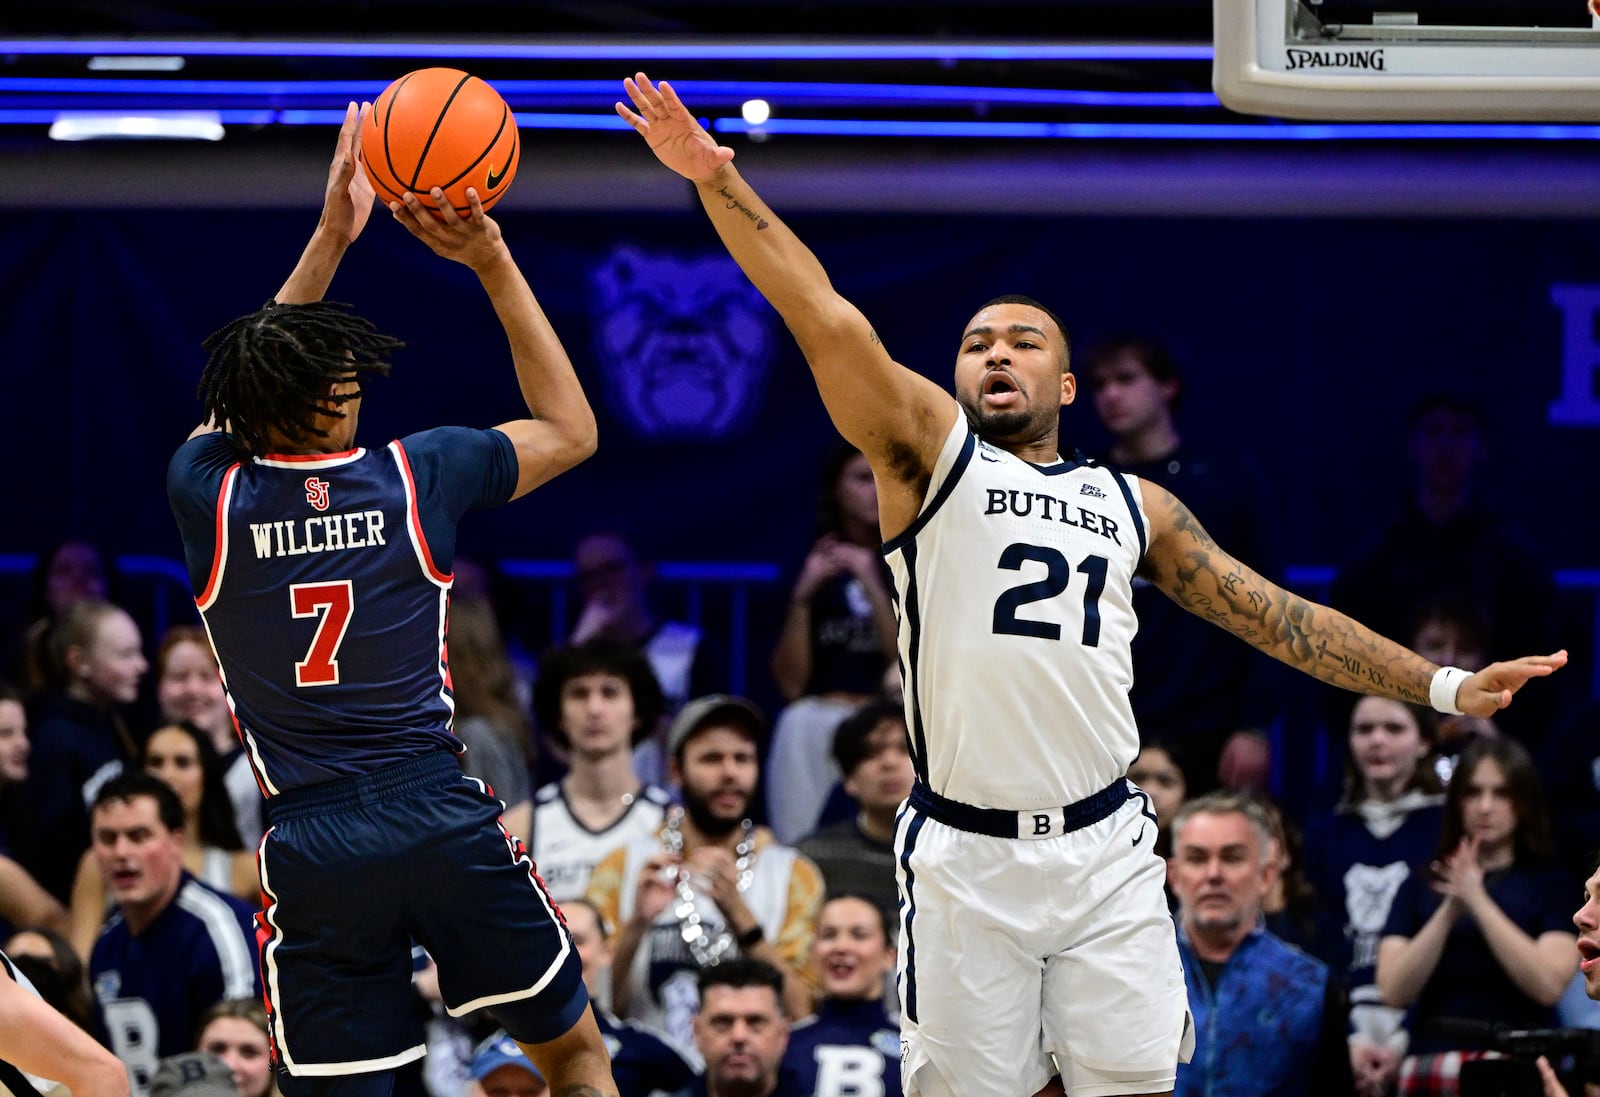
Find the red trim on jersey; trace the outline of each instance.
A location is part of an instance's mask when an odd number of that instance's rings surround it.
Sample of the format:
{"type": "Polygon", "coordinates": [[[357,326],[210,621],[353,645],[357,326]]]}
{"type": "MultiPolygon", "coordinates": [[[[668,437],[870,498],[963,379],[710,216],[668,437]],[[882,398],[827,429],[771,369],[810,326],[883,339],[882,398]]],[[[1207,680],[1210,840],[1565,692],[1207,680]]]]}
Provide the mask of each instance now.
{"type": "MultiPolygon", "coordinates": [[[[567,926],[565,916],[559,905],[550,894],[547,886],[539,872],[530,851],[520,838],[510,833],[504,825],[503,818],[497,816],[496,823],[510,850],[514,863],[526,866],[528,878],[540,894],[555,918],[563,927],[567,926]]],[[[492,791],[486,783],[480,783],[492,796],[492,791]]]]}
{"type": "Polygon", "coordinates": [[[360,451],[360,447],[345,451],[309,454],[266,454],[261,456],[262,460],[280,461],[290,463],[324,461],[353,457],[360,451]]]}
{"type": "Polygon", "coordinates": [[[226,508],[232,485],[241,466],[236,462],[225,471],[219,490],[215,518],[216,531],[213,560],[205,589],[196,600],[197,604],[203,606],[209,604],[213,597],[222,570],[225,554],[227,512],[226,508]]]}
{"type": "Polygon", "coordinates": [[[397,440],[391,444],[399,458],[399,467],[408,487],[408,523],[416,544],[420,550],[425,567],[429,575],[439,584],[449,584],[453,576],[440,571],[435,564],[425,536],[420,518],[417,484],[406,453],[402,444],[397,440]]]}
{"type": "MultiPolygon", "coordinates": [[[[275,1068],[282,1066],[282,1057],[276,1038],[275,1005],[271,996],[271,984],[268,973],[268,951],[273,941],[279,935],[267,916],[274,905],[272,897],[264,889],[259,892],[261,909],[254,914],[255,938],[258,956],[258,972],[261,990],[261,1000],[268,1014],[267,1034],[269,1042],[269,1060],[275,1068]]],[[[260,879],[261,855],[259,845],[256,854],[257,878],[260,879]]]]}
{"type": "Polygon", "coordinates": [[[233,710],[231,693],[229,699],[230,718],[243,751],[247,766],[263,798],[270,798],[271,795],[261,773],[256,769],[256,763],[250,748],[251,744],[247,741],[242,726],[233,710]]]}

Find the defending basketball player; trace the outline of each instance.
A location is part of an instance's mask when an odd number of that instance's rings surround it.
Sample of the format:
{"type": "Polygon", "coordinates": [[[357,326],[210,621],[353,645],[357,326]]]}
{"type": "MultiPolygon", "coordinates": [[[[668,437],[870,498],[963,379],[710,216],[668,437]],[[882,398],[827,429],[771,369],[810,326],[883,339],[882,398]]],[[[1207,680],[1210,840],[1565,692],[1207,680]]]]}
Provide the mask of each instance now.
{"type": "Polygon", "coordinates": [[[130,1083],[127,1067],[79,1026],[47,1004],[6,955],[0,951],[0,1092],[17,1097],[37,1097],[62,1093],[129,1097],[130,1083]]]}
{"type": "Polygon", "coordinates": [[[388,1097],[395,1069],[423,1055],[423,1036],[412,1007],[410,942],[421,941],[437,963],[441,995],[453,1016],[488,1008],[560,1095],[617,1094],[582,979],[579,957],[522,844],[499,824],[500,801],[461,771],[451,717],[445,630],[457,522],[466,511],[508,503],[585,459],[595,448],[595,422],[570,361],[475,190],[467,190],[471,213],[430,215],[411,192],[389,205],[395,219],[436,253],[474,270],[504,329],[528,414],[488,430],[449,427],[420,432],[368,451],[354,442],[366,379],[389,372],[389,354],[399,344],[344,308],[320,302],[346,249],[361,234],[373,206],[372,185],[358,169],[360,112],[350,105],[331,167],[321,220],[294,271],[271,303],[212,335],[201,387],[208,421],[177,451],[167,485],[191,579],[245,749],[265,796],[270,829],[260,848],[262,958],[275,1060],[285,1097],[388,1097]]]}
{"type": "Polygon", "coordinates": [[[892,359],[865,317],[834,290],[817,259],[760,199],[666,83],[656,87],[642,73],[623,82],[632,106],[616,105],[665,165],[692,182],[724,245],[796,335],[835,426],[871,463],[879,495],[881,530],[897,589],[900,658],[917,781],[895,833],[902,912],[900,980],[905,1093],[925,1097],[1032,1093],[1047,1081],[1052,1053],[1072,1097],[1167,1093],[1191,1044],[1183,979],[1163,891],[1154,812],[1124,777],[1139,744],[1129,705],[1132,578],[1143,575],[1183,605],[1286,663],[1336,686],[1483,716],[1498,710],[1527,682],[1565,664],[1565,653],[1498,663],[1474,674],[1433,664],[1336,612],[1283,591],[1216,547],[1183,504],[1163,490],[1058,450],[1059,410],[1076,396],[1065,331],[1053,313],[1028,297],[1000,297],[983,306],[963,330],[955,368],[955,397],[892,359]]]}

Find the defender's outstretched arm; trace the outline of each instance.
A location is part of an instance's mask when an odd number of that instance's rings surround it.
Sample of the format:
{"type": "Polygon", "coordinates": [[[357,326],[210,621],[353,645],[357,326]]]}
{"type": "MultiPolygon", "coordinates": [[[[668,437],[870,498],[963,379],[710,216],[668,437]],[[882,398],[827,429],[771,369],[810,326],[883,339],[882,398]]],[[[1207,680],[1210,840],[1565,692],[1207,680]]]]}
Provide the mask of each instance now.
{"type": "Polygon", "coordinates": [[[766,205],[732,165],[733,150],[718,144],[689,112],[667,81],[655,85],[642,72],[623,81],[633,109],[619,102],[616,111],[638,131],[665,165],[690,181],[727,250],[788,325],[813,372],[825,406],[840,433],[867,456],[876,473],[886,469],[902,482],[914,481],[929,469],[959,410],[953,398],[935,383],[894,361],[863,314],[836,291],[818,259],[766,205]]]}
{"type": "Polygon", "coordinates": [[[1143,481],[1139,482],[1152,532],[1143,570],[1174,601],[1283,662],[1334,686],[1426,706],[1454,705],[1467,714],[1486,718],[1510,704],[1514,694],[1532,678],[1547,676],[1567,663],[1566,651],[1496,663],[1456,681],[1441,683],[1450,697],[1434,698],[1431,691],[1439,666],[1338,611],[1296,595],[1272,583],[1218,547],[1184,504],[1159,486],[1143,481]]]}

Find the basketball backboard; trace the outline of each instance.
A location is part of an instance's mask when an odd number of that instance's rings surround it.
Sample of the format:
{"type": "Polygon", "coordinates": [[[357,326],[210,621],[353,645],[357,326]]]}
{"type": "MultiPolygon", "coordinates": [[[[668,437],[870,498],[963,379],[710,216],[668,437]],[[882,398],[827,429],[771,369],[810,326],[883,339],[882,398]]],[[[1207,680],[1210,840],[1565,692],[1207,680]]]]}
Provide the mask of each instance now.
{"type": "Polygon", "coordinates": [[[1600,120],[1600,22],[1580,0],[1214,0],[1215,35],[1214,88],[1224,105],[1238,112],[1286,117],[1351,120],[1576,122],[1600,120]]]}

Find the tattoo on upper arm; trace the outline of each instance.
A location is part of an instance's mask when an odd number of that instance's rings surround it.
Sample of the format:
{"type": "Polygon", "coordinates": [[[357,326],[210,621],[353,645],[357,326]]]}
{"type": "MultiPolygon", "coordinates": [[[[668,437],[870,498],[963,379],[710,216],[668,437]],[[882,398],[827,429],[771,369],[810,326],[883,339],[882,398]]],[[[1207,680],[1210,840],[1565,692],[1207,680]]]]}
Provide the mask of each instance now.
{"type": "Polygon", "coordinates": [[[875,329],[869,329],[869,338],[872,343],[881,345],[882,341],[875,329]]]}
{"type": "Polygon", "coordinates": [[[1329,683],[1361,692],[1376,692],[1427,705],[1427,691],[1408,683],[1407,664],[1419,658],[1394,643],[1377,638],[1346,616],[1280,588],[1248,569],[1219,548],[1194,516],[1181,502],[1168,494],[1165,502],[1173,552],[1155,562],[1154,579],[1173,600],[1293,667],[1329,683]]]}
{"type": "Polygon", "coordinates": [[[743,202],[732,195],[725,185],[718,192],[719,196],[725,199],[725,209],[736,210],[756,225],[757,232],[769,228],[769,222],[743,202]]]}

